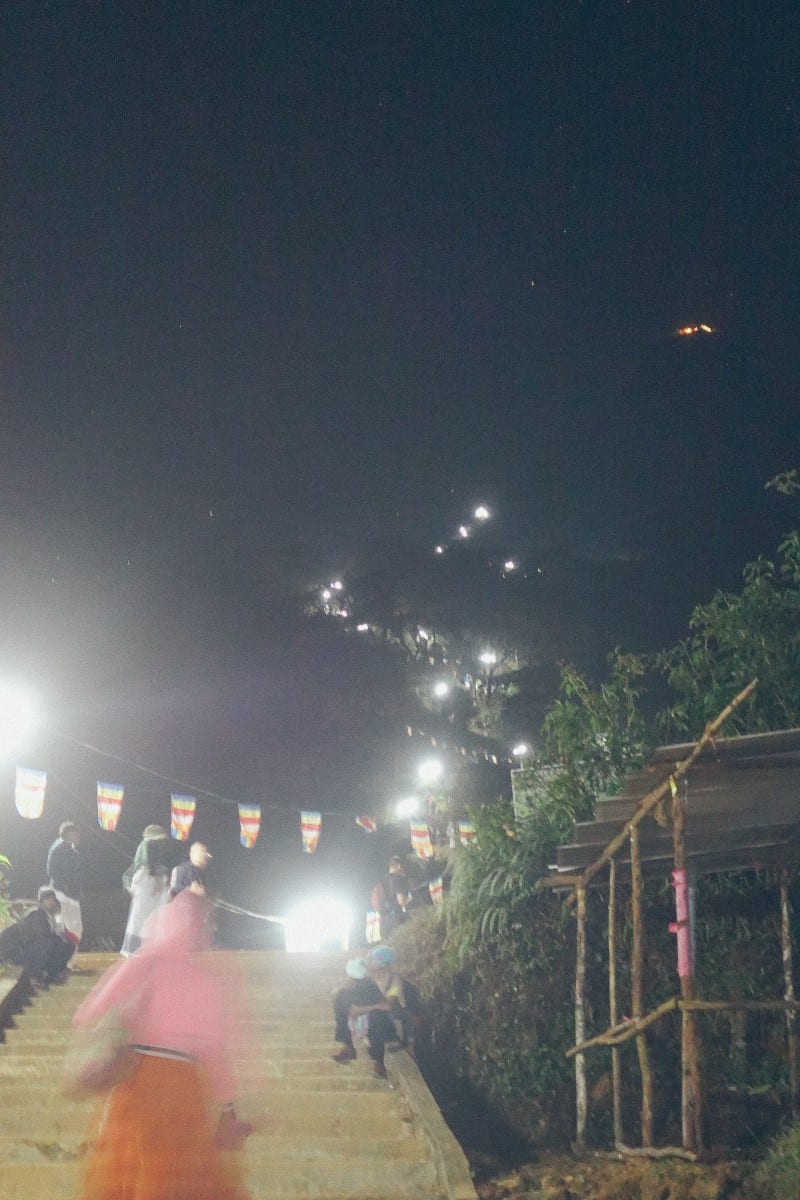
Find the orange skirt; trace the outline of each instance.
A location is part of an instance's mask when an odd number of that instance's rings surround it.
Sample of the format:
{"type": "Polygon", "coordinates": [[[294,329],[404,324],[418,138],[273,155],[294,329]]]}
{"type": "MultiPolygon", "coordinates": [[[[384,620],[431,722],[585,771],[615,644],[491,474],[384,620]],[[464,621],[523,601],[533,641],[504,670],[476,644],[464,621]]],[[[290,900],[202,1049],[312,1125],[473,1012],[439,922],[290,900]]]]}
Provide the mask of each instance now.
{"type": "Polygon", "coordinates": [[[217,1116],[199,1070],[194,1063],[142,1054],[132,1075],[110,1092],[104,1105],[99,1130],[89,1150],[85,1177],[80,1194],[81,1200],[249,1200],[235,1155],[219,1153],[214,1144],[217,1116]]]}

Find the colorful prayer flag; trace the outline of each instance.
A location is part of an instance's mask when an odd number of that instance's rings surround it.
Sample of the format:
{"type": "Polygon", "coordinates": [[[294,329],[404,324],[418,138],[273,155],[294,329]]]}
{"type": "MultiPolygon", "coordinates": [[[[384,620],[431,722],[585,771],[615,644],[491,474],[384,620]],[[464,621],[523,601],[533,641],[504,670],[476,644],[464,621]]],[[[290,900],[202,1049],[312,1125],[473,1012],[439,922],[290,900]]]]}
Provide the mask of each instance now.
{"type": "Polygon", "coordinates": [[[238,808],[240,827],[240,842],[243,847],[250,848],[255,844],[260,830],[261,816],[261,808],[257,805],[248,805],[239,803],[238,808]]]}
{"type": "Polygon", "coordinates": [[[187,840],[193,822],[196,806],[196,797],[171,793],[171,836],[177,840],[183,841],[187,840]]]}
{"type": "Polygon", "coordinates": [[[26,819],[38,819],[42,815],[47,776],[46,771],[21,767],[17,767],[16,776],[15,802],[18,813],[26,819]]]}
{"type": "Polygon", "coordinates": [[[438,904],[442,902],[444,897],[443,890],[443,880],[441,876],[431,881],[428,883],[429,893],[434,904],[438,904]]]}
{"type": "Polygon", "coordinates": [[[477,835],[477,831],[473,822],[465,820],[458,820],[458,827],[459,839],[462,845],[468,845],[476,842],[477,835]]]}
{"type": "Polygon", "coordinates": [[[98,781],[97,790],[98,820],[101,828],[106,831],[116,831],[124,797],[124,787],[120,785],[105,783],[98,781]]]}
{"type": "Polygon", "coordinates": [[[432,858],[434,853],[430,838],[429,830],[427,822],[423,821],[411,821],[410,826],[412,848],[418,858],[423,859],[432,858]]]}
{"type": "Polygon", "coordinates": [[[317,846],[319,840],[321,827],[321,813],[317,812],[301,811],[301,832],[304,851],[310,854],[314,852],[317,846]]]}
{"type": "Polygon", "coordinates": [[[373,817],[366,815],[361,815],[356,818],[356,824],[366,831],[368,833],[375,833],[377,830],[377,824],[373,817]]]}
{"type": "Polygon", "coordinates": [[[376,944],[381,941],[380,918],[380,912],[373,910],[367,912],[366,919],[366,926],[365,933],[367,944],[376,944]]]}

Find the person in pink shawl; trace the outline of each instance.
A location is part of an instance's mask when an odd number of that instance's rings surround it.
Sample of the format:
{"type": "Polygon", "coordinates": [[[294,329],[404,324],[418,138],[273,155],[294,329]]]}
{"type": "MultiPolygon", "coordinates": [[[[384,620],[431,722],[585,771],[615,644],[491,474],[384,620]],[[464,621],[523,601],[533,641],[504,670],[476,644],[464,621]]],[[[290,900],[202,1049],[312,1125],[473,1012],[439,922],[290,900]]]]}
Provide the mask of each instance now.
{"type": "Polygon", "coordinates": [[[74,1028],[89,1028],[112,1012],[123,1022],[135,1053],[133,1072],[108,1093],[98,1131],[89,1153],[80,1200],[248,1200],[236,1160],[218,1151],[240,1147],[251,1128],[235,1119],[235,1088],[231,1057],[238,1030],[239,996],[210,957],[201,953],[211,947],[211,906],[205,898],[186,891],[152,915],[141,951],[112,968],[91,991],[73,1016],[74,1028]]]}

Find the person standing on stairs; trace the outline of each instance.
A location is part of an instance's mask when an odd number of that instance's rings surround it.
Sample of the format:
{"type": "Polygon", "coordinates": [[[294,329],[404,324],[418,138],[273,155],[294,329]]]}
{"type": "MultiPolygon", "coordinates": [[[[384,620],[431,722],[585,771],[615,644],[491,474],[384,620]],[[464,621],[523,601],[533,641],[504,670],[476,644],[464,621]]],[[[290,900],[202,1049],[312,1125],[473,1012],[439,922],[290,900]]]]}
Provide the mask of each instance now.
{"type": "Polygon", "coordinates": [[[81,836],[80,828],[73,822],[66,821],[60,824],[58,837],[49,848],[46,863],[46,870],[50,887],[54,890],[61,907],[61,920],[65,931],[77,950],[82,937],[83,927],[81,906],[82,884],[82,869],[79,851],[81,836]]]}

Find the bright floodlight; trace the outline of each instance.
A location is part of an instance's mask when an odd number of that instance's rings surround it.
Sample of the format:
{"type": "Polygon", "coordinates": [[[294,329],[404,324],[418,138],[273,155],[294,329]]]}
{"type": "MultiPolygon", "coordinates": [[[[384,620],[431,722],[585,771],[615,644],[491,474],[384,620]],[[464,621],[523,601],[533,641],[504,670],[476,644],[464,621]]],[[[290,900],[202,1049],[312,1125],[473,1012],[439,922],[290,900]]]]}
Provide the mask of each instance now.
{"type": "Polygon", "coordinates": [[[418,801],[416,797],[409,797],[398,801],[395,807],[395,812],[398,819],[407,819],[416,815],[418,808],[418,801]]]}
{"type": "Polygon", "coordinates": [[[478,657],[481,663],[487,666],[495,665],[497,662],[497,655],[494,651],[486,650],[478,657]]]}
{"type": "Polygon", "coordinates": [[[504,562],[504,570],[508,572],[515,571],[517,565],[514,559],[509,559],[504,562]]]}
{"type": "Polygon", "coordinates": [[[350,933],[353,921],[353,912],[347,905],[331,897],[319,897],[304,902],[288,914],[284,922],[285,948],[287,952],[317,952],[323,949],[348,949],[350,933]]]}
{"type": "Polygon", "coordinates": [[[450,686],[446,681],[439,681],[434,685],[433,690],[434,695],[438,698],[443,698],[449,694],[450,686]]]}
{"type": "Polygon", "coordinates": [[[424,784],[432,784],[436,782],[441,778],[443,771],[442,764],[440,760],[433,758],[422,761],[418,768],[418,774],[420,781],[424,784]]]}
{"type": "Polygon", "coordinates": [[[484,505],[479,505],[474,511],[473,515],[476,520],[483,521],[490,519],[491,514],[488,508],[484,505]]]}
{"type": "Polygon", "coordinates": [[[524,742],[520,742],[512,748],[512,754],[516,757],[524,757],[530,754],[530,748],[528,744],[524,742]]]}
{"type": "Polygon", "coordinates": [[[0,684],[0,754],[8,754],[16,751],[23,745],[35,726],[36,722],[36,707],[32,698],[25,690],[11,683],[0,684]]]}

